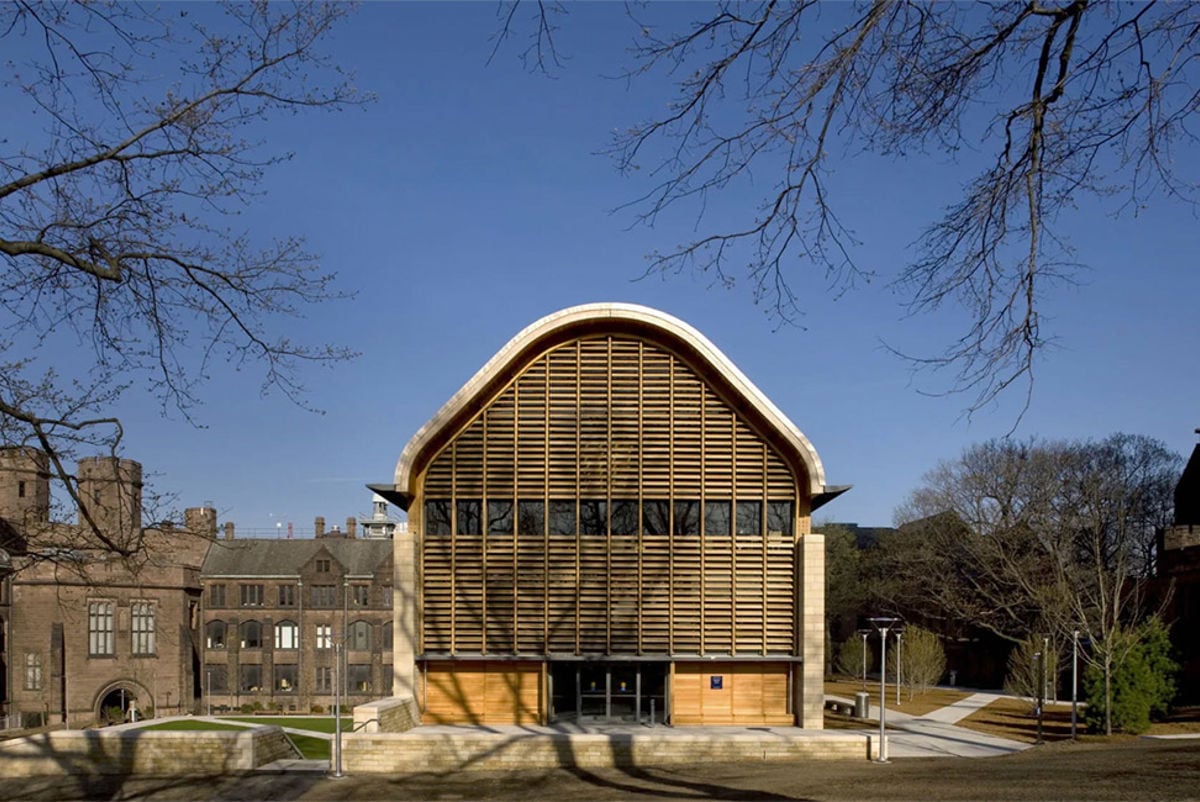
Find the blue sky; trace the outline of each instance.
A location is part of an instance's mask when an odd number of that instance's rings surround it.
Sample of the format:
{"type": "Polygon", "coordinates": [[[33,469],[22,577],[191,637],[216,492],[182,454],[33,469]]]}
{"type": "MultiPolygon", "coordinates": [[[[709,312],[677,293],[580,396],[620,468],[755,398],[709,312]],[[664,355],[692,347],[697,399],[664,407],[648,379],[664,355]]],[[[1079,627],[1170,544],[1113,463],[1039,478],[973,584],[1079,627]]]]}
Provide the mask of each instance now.
{"type": "MultiPolygon", "coordinates": [[[[271,148],[294,151],[296,157],[271,172],[259,200],[240,219],[259,235],[301,233],[355,299],[312,309],[295,330],[308,339],[337,341],[363,354],[357,361],[307,373],[311,402],[325,414],[306,412],[277,394],[260,397],[254,374],[215,370],[195,428],[177,416],[163,418],[155,400],[132,392],[123,403],[127,455],[142,462],[159,490],[176,494],[179,508],[210,502],[243,532],[266,532],[290,521],[303,531],[321,514],[331,523],[370,510],[367,482],[388,482],[407,439],[512,335],[541,316],[581,302],[622,301],[654,306],[693,324],[723,350],[808,436],[824,460],[828,482],[855,486],[817,517],[883,526],[926,471],[971,443],[1009,432],[1023,400],[1016,394],[965,419],[966,396],[932,397],[918,392],[940,387],[882,349],[882,340],[925,354],[938,350],[963,322],[953,313],[907,319],[888,282],[911,255],[910,245],[971,173],[938,154],[895,160],[858,155],[834,161],[836,198],[861,243],[854,256],[878,277],[836,298],[821,273],[797,262],[792,278],[806,312],[802,327],[778,327],[744,281],[727,290],[703,274],[642,278],[646,253],[690,239],[696,221],[686,214],[668,215],[653,229],[631,227],[632,214],[613,210],[647,190],[647,175],[620,176],[601,151],[609,134],[660,110],[672,95],[664,82],[617,81],[631,33],[620,4],[574,6],[559,37],[569,59],[552,80],[522,70],[515,43],[488,65],[496,21],[494,4],[366,4],[338,31],[328,48],[377,100],[364,108],[272,120],[261,131],[271,148]]],[[[1043,310],[1058,344],[1038,362],[1034,398],[1017,434],[1084,439],[1123,431],[1159,437],[1175,450],[1190,453],[1200,419],[1198,227],[1190,209],[1157,201],[1137,217],[1118,217],[1087,202],[1063,224],[1087,269],[1077,286],[1054,288],[1043,310]]],[[[709,213],[734,211],[755,200],[740,186],[709,213]]],[[[695,17],[696,7],[674,6],[672,13],[695,17]]]]}

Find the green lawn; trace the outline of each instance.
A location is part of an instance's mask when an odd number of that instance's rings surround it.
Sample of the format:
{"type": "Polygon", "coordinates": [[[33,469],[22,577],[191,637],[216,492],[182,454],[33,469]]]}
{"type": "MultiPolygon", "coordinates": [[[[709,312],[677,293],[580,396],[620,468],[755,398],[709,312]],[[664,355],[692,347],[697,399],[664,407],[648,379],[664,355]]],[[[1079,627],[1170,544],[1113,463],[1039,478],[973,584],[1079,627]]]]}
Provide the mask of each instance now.
{"type": "MultiPolygon", "coordinates": [[[[272,717],[247,717],[226,720],[240,723],[224,723],[209,721],[181,720],[149,724],[140,729],[147,730],[176,731],[237,731],[246,729],[241,723],[263,725],[275,725],[333,733],[333,719],[323,718],[272,717]]],[[[306,760],[330,760],[331,751],[330,740],[317,737],[285,733],[306,760]]],[[[343,723],[348,732],[352,719],[343,719],[343,723]]]]}
{"type": "Polygon", "coordinates": [[[186,719],[152,724],[141,727],[142,730],[187,731],[241,730],[244,730],[242,726],[214,722],[186,719]]]}
{"type": "Polygon", "coordinates": [[[314,760],[329,760],[331,755],[331,741],[326,739],[294,734],[287,735],[300,751],[305,759],[314,760]]]}
{"type": "MultiPolygon", "coordinates": [[[[334,717],[270,716],[250,716],[248,717],[220,717],[224,720],[240,722],[257,725],[272,725],[296,729],[301,729],[331,734],[335,731],[334,717]]],[[[352,717],[342,717],[342,732],[348,732],[352,729],[353,721],[352,717]]]]}

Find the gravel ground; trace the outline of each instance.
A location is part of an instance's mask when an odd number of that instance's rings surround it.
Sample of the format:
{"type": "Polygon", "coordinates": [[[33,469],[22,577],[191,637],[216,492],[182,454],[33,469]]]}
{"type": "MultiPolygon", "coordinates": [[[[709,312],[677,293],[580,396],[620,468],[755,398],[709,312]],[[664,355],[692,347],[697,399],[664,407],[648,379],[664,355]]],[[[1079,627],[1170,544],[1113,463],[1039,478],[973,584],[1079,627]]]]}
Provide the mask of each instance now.
{"type": "Polygon", "coordinates": [[[775,764],[714,764],[672,769],[557,770],[546,772],[461,772],[451,775],[361,776],[332,779],[314,774],[254,774],[203,779],[58,777],[0,781],[0,800],[394,800],[661,800],[665,799],[796,800],[1033,800],[1056,799],[1117,800],[1200,800],[1200,741],[1138,739],[1112,744],[1052,744],[1008,756],[982,759],[950,758],[896,760],[885,766],[864,761],[775,764]]]}

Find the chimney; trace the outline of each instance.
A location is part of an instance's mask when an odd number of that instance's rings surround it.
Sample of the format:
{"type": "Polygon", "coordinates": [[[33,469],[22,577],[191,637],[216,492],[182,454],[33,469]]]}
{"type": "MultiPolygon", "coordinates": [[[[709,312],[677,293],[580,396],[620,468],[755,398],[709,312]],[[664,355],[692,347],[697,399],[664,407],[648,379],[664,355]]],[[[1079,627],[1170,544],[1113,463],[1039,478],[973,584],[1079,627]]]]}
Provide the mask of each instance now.
{"type": "Polygon", "coordinates": [[[352,517],[347,517],[345,529],[347,538],[356,538],[356,519],[352,517]]]}
{"type": "Polygon", "coordinates": [[[325,535],[325,520],[323,516],[317,516],[314,523],[315,535],[316,538],[323,538],[325,535]]]}
{"type": "Polygon", "coordinates": [[[215,541],[217,532],[216,510],[210,506],[185,508],[185,528],[192,533],[215,541]]]}
{"type": "Polygon", "coordinates": [[[226,522],[224,525],[224,540],[233,540],[235,527],[233,522],[226,522]]]}

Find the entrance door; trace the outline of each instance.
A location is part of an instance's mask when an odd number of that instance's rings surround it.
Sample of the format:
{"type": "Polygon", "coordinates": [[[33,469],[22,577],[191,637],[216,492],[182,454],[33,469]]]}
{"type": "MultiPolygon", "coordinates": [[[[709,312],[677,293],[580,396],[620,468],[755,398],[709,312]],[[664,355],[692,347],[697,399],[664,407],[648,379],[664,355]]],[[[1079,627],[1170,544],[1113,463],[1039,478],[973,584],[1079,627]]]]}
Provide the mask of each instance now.
{"type": "Polygon", "coordinates": [[[667,663],[604,662],[552,662],[550,669],[552,688],[552,721],[576,721],[583,724],[608,723],[652,723],[662,723],[665,719],[665,683],[667,671],[667,663]]]}

